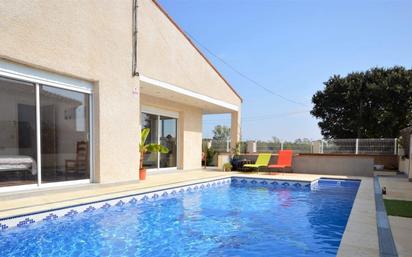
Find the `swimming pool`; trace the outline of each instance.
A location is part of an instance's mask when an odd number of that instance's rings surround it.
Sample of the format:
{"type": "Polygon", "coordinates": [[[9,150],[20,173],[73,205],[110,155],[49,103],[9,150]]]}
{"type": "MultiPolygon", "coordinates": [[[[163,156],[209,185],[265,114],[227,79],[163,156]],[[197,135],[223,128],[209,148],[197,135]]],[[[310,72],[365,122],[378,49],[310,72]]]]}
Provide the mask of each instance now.
{"type": "Polygon", "coordinates": [[[98,203],[101,208],[88,207],[82,212],[66,213],[65,217],[56,219],[50,214],[41,222],[22,224],[16,228],[11,228],[0,232],[0,248],[2,256],[327,256],[336,256],[337,251],[359,186],[359,181],[339,181],[322,179],[314,183],[233,177],[229,179],[194,185],[182,188],[174,188],[161,192],[152,192],[148,195],[113,200],[109,203],[105,202],[98,203]]]}

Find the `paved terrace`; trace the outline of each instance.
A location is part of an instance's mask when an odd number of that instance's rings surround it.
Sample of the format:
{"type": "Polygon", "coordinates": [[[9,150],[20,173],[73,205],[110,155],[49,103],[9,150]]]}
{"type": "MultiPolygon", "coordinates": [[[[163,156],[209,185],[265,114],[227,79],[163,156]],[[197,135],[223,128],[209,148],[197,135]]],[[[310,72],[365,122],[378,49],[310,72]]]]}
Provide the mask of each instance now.
{"type": "MultiPolygon", "coordinates": [[[[412,230],[412,218],[408,218],[393,216],[389,216],[390,225],[397,249],[399,257],[408,257],[412,256],[412,246],[411,242],[412,230]]],[[[380,179],[381,186],[387,187],[387,194],[383,199],[388,199],[403,200],[412,201],[412,182],[409,182],[405,176],[381,176],[380,179]]]]}
{"type": "Polygon", "coordinates": [[[379,251],[376,220],[376,214],[374,198],[373,179],[368,177],[363,177],[331,176],[311,174],[279,173],[275,175],[256,174],[256,173],[249,174],[234,172],[224,172],[205,170],[196,170],[154,175],[148,175],[147,180],[140,182],[108,184],[92,184],[77,186],[64,187],[53,189],[40,189],[17,193],[6,193],[0,194],[0,218],[57,208],[122,196],[134,194],[166,188],[174,186],[179,186],[214,179],[229,177],[234,175],[241,176],[289,180],[312,181],[322,177],[338,178],[361,179],[362,182],[357,194],[354,204],[338,253],[338,257],[374,257],[379,256],[379,251]]]}

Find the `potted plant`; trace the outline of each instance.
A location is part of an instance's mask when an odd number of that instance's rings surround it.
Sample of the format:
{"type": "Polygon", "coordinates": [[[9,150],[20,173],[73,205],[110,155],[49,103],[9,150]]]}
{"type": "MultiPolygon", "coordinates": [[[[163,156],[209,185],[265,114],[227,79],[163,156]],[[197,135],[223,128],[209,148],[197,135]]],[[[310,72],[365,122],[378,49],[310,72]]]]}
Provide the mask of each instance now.
{"type": "Polygon", "coordinates": [[[152,143],[146,144],[146,140],[150,132],[150,128],[144,128],[141,132],[141,138],[139,146],[140,158],[139,179],[141,180],[145,180],[146,176],[146,170],[143,166],[143,164],[144,154],[149,152],[151,153],[155,152],[166,153],[170,152],[168,148],[159,144],[152,143]]]}

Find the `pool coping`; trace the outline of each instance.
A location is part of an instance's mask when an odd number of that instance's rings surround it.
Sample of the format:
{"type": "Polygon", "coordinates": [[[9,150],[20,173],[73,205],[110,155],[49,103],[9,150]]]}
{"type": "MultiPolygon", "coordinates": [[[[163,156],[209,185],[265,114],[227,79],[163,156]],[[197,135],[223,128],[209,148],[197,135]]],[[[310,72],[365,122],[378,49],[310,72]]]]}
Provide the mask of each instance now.
{"type": "MultiPolygon", "coordinates": [[[[358,208],[363,208],[364,206],[355,203],[362,201],[361,196],[371,190],[373,191],[373,187],[370,186],[370,181],[373,178],[350,176],[352,177],[339,178],[335,176],[320,175],[315,179],[309,180],[311,179],[287,178],[277,178],[272,175],[250,174],[230,174],[217,177],[197,179],[193,180],[176,183],[172,183],[168,185],[159,185],[142,189],[132,192],[125,193],[120,195],[115,193],[98,197],[98,200],[94,201],[89,201],[77,204],[68,204],[58,208],[49,208],[44,210],[5,217],[0,218],[0,222],[18,217],[25,217],[31,214],[37,214],[48,213],[54,210],[62,210],[71,208],[71,206],[84,206],[93,202],[100,202],[115,201],[122,198],[132,197],[138,195],[149,194],[153,194],[156,192],[195,185],[204,184],[225,179],[230,180],[233,178],[239,177],[247,179],[257,179],[285,181],[289,182],[291,181],[305,183],[311,183],[321,178],[339,180],[360,180],[360,183],[347,224],[339,246],[337,256],[341,257],[358,256],[378,256],[379,250],[378,244],[370,246],[370,241],[378,240],[378,233],[368,233],[366,237],[362,236],[356,240],[351,240],[350,236],[359,232],[357,226],[349,225],[353,223],[355,224],[359,222],[357,211],[358,208]],[[108,197],[111,195],[119,195],[114,197],[108,197]],[[363,254],[358,254],[360,250],[363,254]]],[[[367,210],[360,210],[371,214],[375,218],[376,214],[375,205],[371,209],[369,205],[367,210]]],[[[375,219],[375,230],[377,224],[375,219]]],[[[52,215],[49,219],[53,219],[52,215]]],[[[2,230],[0,226],[0,231],[2,230]]]]}
{"type": "Polygon", "coordinates": [[[378,237],[379,241],[380,257],[398,257],[398,255],[394,239],[392,233],[389,220],[384,203],[380,184],[379,180],[379,176],[375,176],[374,179],[375,204],[376,205],[377,221],[378,237]]]}

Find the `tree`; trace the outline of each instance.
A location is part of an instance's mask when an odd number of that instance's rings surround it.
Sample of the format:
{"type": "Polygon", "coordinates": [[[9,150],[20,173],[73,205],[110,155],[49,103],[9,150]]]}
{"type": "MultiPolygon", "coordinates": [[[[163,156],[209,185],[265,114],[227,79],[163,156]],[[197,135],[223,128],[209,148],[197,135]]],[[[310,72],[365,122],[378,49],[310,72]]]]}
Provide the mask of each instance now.
{"type": "Polygon", "coordinates": [[[280,144],[281,142],[281,141],[278,137],[274,136],[272,136],[272,141],[276,144],[280,144]]]}
{"type": "Polygon", "coordinates": [[[337,75],[333,75],[328,81],[324,82],[325,87],[324,90],[316,92],[312,99],[314,105],[311,114],[320,120],[318,124],[321,130],[322,135],[326,138],[386,138],[398,137],[401,129],[412,125],[412,71],[402,67],[396,66],[391,68],[374,68],[370,69],[365,72],[353,72],[344,77],[337,75]]]}
{"type": "Polygon", "coordinates": [[[225,141],[229,139],[230,137],[230,128],[220,125],[216,125],[213,131],[213,140],[220,140],[225,141]]]}
{"type": "Polygon", "coordinates": [[[311,144],[312,141],[310,139],[306,138],[299,138],[297,139],[292,143],[297,144],[311,144]]]}

